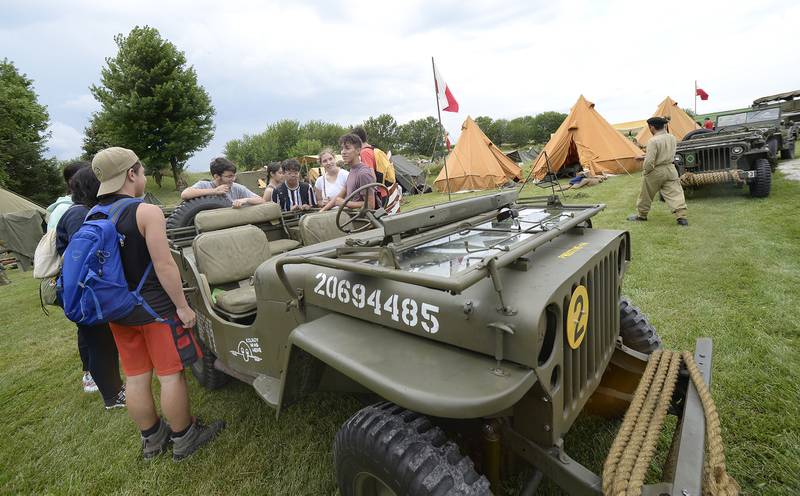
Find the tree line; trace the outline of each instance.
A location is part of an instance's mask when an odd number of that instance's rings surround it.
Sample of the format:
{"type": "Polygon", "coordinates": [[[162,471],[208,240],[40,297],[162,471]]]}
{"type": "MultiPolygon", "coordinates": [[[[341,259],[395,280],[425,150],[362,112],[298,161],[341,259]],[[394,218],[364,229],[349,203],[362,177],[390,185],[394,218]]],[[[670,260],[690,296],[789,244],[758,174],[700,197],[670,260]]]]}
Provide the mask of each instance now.
{"type": "MultiPolygon", "coordinates": [[[[206,146],[213,137],[215,109],[207,92],[198,82],[194,68],[187,65],[185,54],[153,28],[136,26],[127,35],[119,34],[114,38],[117,54],[104,60],[99,83],[90,87],[90,92],[100,104],[100,110],[92,114],[84,133],[81,158],[88,161],[100,150],[109,146],[119,146],[135,150],[145,166],[147,175],[153,175],[159,185],[163,169],[169,169],[174,178],[177,190],[184,186],[181,175],[192,155],[206,146]]],[[[5,59],[0,64],[0,184],[46,206],[63,190],[58,161],[44,156],[48,134],[49,117],[46,107],[38,103],[32,81],[17,70],[13,63],[5,59]]],[[[317,153],[325,146],[338,147],[338,138],[353,127],[316,120],[304,123],[287,119],[269,125],[264,131],[228,141],[223,153],[243,169],[256,168],[277,160],[317,153]]],[[[443,154],[442,128],[432,115],[400,125],[391,114],[382,114],[359,123],[367,132],[370,143],[384,150],[419,156],[437,156],[443,154]]],[[[495,144],[510,144],[517,147],[546,142],[567,115],[555,112],[545,112],[534,116],[526,116],[508,120],[480,116],[475,121],[495,144]]]]}

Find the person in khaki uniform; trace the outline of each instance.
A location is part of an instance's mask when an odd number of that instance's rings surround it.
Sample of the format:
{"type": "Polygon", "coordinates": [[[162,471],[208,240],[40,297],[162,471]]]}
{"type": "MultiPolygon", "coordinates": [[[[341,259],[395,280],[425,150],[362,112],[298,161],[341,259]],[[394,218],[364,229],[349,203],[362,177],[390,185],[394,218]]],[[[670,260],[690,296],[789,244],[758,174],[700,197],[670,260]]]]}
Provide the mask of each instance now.
{"type": "Polygon", "coordinates": [[[677,219],[677,224],[681,226],[688,226],[686,202],[677,172],[673,164],[676,148],[676,138],[665,130],[667,120],[661,117],[652,117],[646,121],[653,136],[647,144],[643,167],[642,185],[636,206],[638,213],[628,217],[628,221],[646,221],[650,210],[652,201],[656,194],[660,192],[666,203],[677,219]]]}

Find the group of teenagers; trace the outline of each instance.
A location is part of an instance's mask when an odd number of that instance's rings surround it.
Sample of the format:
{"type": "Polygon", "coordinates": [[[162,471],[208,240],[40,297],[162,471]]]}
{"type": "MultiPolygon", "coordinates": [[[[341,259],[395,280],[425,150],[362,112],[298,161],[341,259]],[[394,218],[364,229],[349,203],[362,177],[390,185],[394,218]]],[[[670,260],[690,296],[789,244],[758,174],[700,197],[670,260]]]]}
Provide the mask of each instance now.
{"type": "MultiPolygon", "coordinates": [[[[284,212],[317,208],[322,211],[341,206],[351,193],[368,184],[382,181],[377,172],[374,147],[367,142],[367,135],[363,128],[357,127],[352,132],[341,137],[339,143],[341,148],[342,162],[338,163],[332,148],[324,148],[319,154],[318,159],[324,171],[312,184],[301,179],[301,164],[294,158],[269,164],[266,168],[267,178],[265,192],[260,196],[235,181],[237,168],[234,163],[222,156],[213,160],[210,167],[211,180],[201,180],[181,192],[181,200],[187,200],[208,195],[225,195],[236,209],[245,205],[276,202],[284,212]]],[[[373,209],[385,199],[387,189],[375,188],[370,195],[362,192],[351,199],[346,206],[350,208],[361,208],[366,201],[368,208],[373,209]]]]}
{"type": "MultiPolygon", "coordinates": [[[[122,239],[119,254],[129,292],[138,292],[143,301],[120,320],[87,326],[78,324],[78,345],[83,366],[83,387],[86,392],[100,391],[106,409],[125,408],[139,431],[143,458],[151,459],[171,448],[175,462],[190,455],[213,439],[226,425],[221,419],[206,424],[192,415],[184,370],[203,355],[192,331],[197,317],[185,298],[179,271],[168,246],[164,214],[159,207],[136,200],[144,196],[146,183],[145,168],[133,150],[112,146],[98,152],[90,162],[75,162],[64,168],[64,177],[70,193],[51,204],[48,229],[56,229],[56,250],[61,256],[84,222],[98,218],[97,207],[114,210],[116,229],[122,239]],[[152,391],[153,373],[159,379],[161,415],[157,412],[152,391]],[[120,374],[120,364],[125,377],[124,383],[120,374]]],[[[371,151],[361,128],[339,139],[343,161],[350,167],[349,172],[337,167],[332,150],[324,150],[319,158],[326,172],[312,186],[299,180],[299,163],[295,160],[284,161],[279,167],[271,166],[269,186],[263,196],[256,195],[240,184],[234,183],[236,168],[228,159],[216,158],[211,163],[212,180],[198,182],[183,192],[182,198],[187,199],[205,195],[226,195],[234,208],[275,200],[284,211],[304,210],[321,204],[321,211],[342,205],[347,197],[362,186],[376,182],[374,166],[367,165],[371,151]]],[[[372,209],[380,199],[370,188],[352,198],[346,207],[359,208],[365,204],[372,209]]]]}

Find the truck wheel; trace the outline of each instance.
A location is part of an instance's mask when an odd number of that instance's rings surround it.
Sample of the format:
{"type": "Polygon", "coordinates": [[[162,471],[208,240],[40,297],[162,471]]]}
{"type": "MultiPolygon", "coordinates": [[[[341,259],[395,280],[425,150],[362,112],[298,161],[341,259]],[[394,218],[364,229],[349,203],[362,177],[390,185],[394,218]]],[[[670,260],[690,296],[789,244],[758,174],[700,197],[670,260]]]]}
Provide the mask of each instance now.
{"type": "Polygon", "coordinates": [[[753,197],[761,198],[769,196],[771,185],[771,175],[772,173],[770,163],[767,159],[756,159],[755,166],[756,177],[749,185],[750,195],[753,197]]]}
{"type": "Polygon", "coordinates": [[[196,340],[202,351],[203,357],[197,360],[192,364],[191,369],[193,375],[199,384],[207,389],[212,390],[218,389],[229,382],[230,376],[215,368],[214,363],[217,358],[213,353],[202,341],[195,336],[196,340]]]}
{"type": "Polygon", "coordinates": [[[620,316],[620,333],[624,345],[634,350],[645,354],[649,354],[661,348],[661,340],[655,329],[649,322],[646,315],[644,315],[638,307],[632,305],[629,299],[622,297],[619,302],[620,316]]]}
{"type": "Polygon", "coordinates": [[[789,147],[781,150],[781,158],[784,159],[794,159],[795,155],[795,142],[790,142],[789,147]]]}
{"type": "Polygon", "coordinates": [[[704,128],[701,128],[690,131],[680,140],[683,141],[687,141],[693,138],[693,137],[713,132],[713,130],[704,128]]]}
{"type": "Polygon", "coordinates": [[[220,208],[231,207],[232,203],[227,197],[220,195],[203,196],[184,201],[176,207],[166,221],[166,228],[170,229],[190,226],[194,224],[194,218],[196,214],[204,210],[220,208]]]}
{"type": "Polygon", "coordinates": [[[433,425],[426,417],[388,402],[382,402],[362,409],[347,421],[337,433],[334,445],[334,455],[338,485],[343,496],[426,495],[490,495],[490,485],[487,479],[476,472],[470,457],[461,455],[458,446],[447,439],[441,430],[433,425]]]}

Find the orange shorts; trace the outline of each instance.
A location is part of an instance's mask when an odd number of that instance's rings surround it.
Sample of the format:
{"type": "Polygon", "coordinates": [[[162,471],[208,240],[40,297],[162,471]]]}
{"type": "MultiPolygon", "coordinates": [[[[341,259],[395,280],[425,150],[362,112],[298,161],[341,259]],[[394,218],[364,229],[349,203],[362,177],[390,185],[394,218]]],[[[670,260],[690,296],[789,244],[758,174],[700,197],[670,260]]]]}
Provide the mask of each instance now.
{"type": "Polygon", "coordinates": [[[113,323],[109,324],[118,349],[122,367],[126,376],[133,376],[143,374],[155,369],[157,376],[168,376],[182,371],[184,367],[190,365],[182,359],[179,349],[184,351],[184,356],[202,357],[202,353],[191,331],[183,329],[180,325],[176,326],[174,334],[172,328],[167,322],[153,322],[148,324],[137,326],[120,325],[113,323]],[[193,347],[196,354],[192,354],[193,347]]]}

